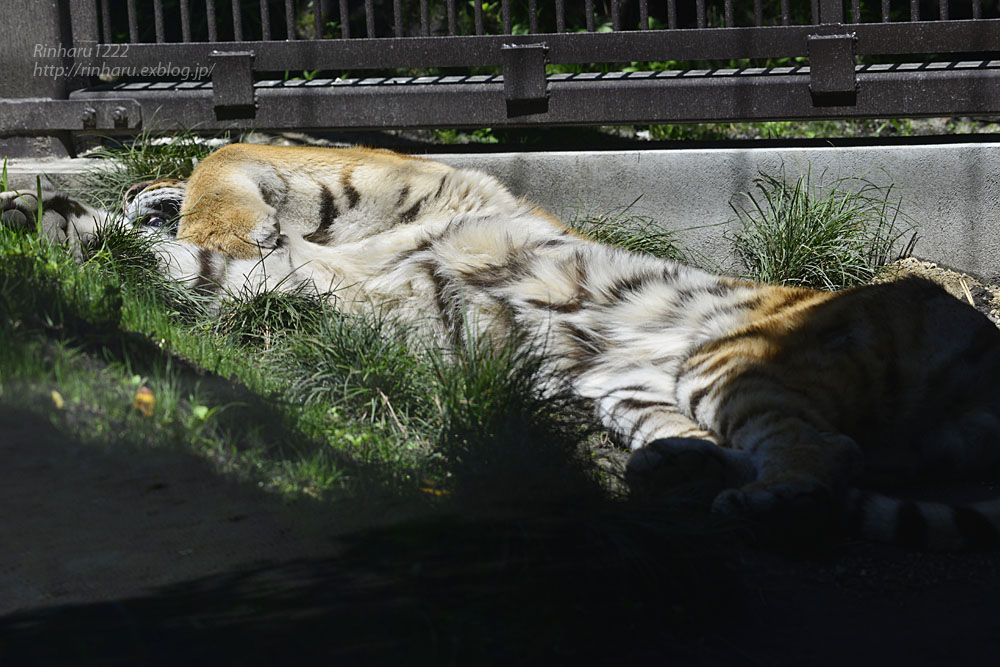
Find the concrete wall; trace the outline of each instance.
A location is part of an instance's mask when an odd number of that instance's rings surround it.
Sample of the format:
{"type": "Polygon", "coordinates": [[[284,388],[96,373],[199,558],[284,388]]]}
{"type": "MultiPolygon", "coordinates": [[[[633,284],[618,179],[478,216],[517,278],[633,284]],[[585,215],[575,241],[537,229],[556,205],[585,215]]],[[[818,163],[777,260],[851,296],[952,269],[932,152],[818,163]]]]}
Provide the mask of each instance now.
{"type": "MultiPolygon", "coordinates": [[[[494,174],[516,191],[565,218],[628,210],[629,214],[647,216],[670,229],[683,230],[678,241],[723,266],[731,265],[731,251],[722,234],[734,219],[728,202],[753,189],[753,181],[761,170],[775,175],[783,169],[790,180],[811,168],[814,181],[823,173],[825,179],[860,176],[882,186],[892,185],[902,212],[918,225],[917,255],[993,282],[1000,282],[1000,142],[857,148],[785,148],[471,154],[430,156],[458,166],[475,167],[494,174]]],[[[41,163],[13,160],[7,169],[21,188],[35,181],[27,176],[41,171],[66,177],[90,162],[83,160],[65,160],[41,163]]]]}
{"type": "Polygon", "coordinates": [[[822,173],[825,180],[859,175],[881,186],[893,185],[893,197],[901,199],[900,210],[918,226],[917,255],[995,282],[1000,276],[1000,142],[911,146],[842,148],[784,148],[482,154],[441,155],[436,157],[453,165],[478,168],[496,175],[518,193],[536,201],[563,217],[628,210],[629,214],[648,216],[670,229],[683,231],[678,240],[723,265],[730,265],[731,253],[722,233],[735,217],[729,203],[751,189],[760,170],[774,175],[784,170],[790,180],[811,168],[814,183],[822,173]]]}

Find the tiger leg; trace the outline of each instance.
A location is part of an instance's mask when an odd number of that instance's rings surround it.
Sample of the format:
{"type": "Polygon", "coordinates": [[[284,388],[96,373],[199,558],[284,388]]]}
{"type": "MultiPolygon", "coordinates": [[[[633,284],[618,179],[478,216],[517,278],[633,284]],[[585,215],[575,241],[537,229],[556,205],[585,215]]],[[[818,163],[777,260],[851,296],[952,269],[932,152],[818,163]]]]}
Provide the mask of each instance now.
{"type": "Polygon", "coordinates": [[[282,231],[277,216],[277,210],[266,201],[260,184],[236,170],[224,170],[218,174],[207,175],[203,172],[196,172],[189,181],[180,215],[178,239],[186,241],[206,250],[216,251],[228,257],[239,259],[256,259],[277,247],[282,231]]]}
{"type": "Polygon", "coordinates": [[[850,483],[861,472],[862,458],[860,447],[849,437],[816,426],[801,418],[784,415],[775,411],[757,416],[728,436],[731,443],[749,455],[756,478],[747,484],[721,492],[713,503],[713,510],[732,516],[758,517],[780,521],[810,521],[831,515],[842,500],[850,483]]]}
{"type": "Polygon", "coordinates": [[[598,400],[598,414],[602,421],[619,439],[633,450],[626,464],[625,479],[633,493],[646,496],[669,497],[700,505],[707,505],[722,490],[742,483],[747,480],[750,468],[746,459],[741,452],[719,446],[716,435],[701,428],[687,416],[678,411],[672,402],[662,399],[663,394],[645,395],[642,389],[626,386],[611,390],[598,400]]]}

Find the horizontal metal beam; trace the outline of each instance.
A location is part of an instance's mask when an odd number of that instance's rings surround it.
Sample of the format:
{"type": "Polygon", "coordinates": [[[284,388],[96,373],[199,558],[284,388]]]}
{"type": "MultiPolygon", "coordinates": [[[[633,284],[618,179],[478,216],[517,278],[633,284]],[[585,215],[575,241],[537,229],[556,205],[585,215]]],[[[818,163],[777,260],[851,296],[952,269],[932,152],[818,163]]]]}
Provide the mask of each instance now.
{"type": "Polygon", "coordinates": [[[44,98],[0,99],[0,134],[19,134],[50,130],[82,130],[123,131],[140,129],[142,125],[142,106],[135,99],[124,99],[119,96],[103,96],[95,99],[55,100],[44,98]]]}
{"type": "Polygon", "coordinates": [[[502,66],[501,48],[505,45],[546,44],[549,62],[563,64],[677,60],[684,61],[807,57],[806,39],[811,35],[843,34],[846,30],[857,36],[857,52],[859,56],[922,53],[983,53],[1000,51],[1000,19],[994,20],[805,26],[785,26],[558,34],[389,38],[369,39],[204,43],[132,44],[77,49],[77,64],[91,68],[162,67],[164,63],[208,66],[211,51],[254,51],[256,71],[276,71],[309,69],[358,71],[362,69],[502,66]],[[101,57],[112,52],[119,57],[101,57]]]}
{"type": "MultiPolygon", "coordinates": [[[[169,130],[168,121],[205,130],[305,128],[381,129],[399,127],[451,127],[462,128],[547,125],[624,124],[900,117],[994,114],[1000,106],[1000,63],[943,67],[915,65],[874,66],[858,70],[856,103],[848,106],[813,106],[808,68],[783,68],[779,70],[714,71],[580,76],[554,76],[548,78],[549,103],[547,112],[508,117],[502,77],[432,77],[406,80],[382,79],[335,83],[312,81],[290,86],[277,82],[256,85],[258,108],[253,120],[214,120],[212,88],[206,84],[135,84],[110,91],[78,91],[70,97],[76,102],[98,102],[108,95],[131,97],[160,119],[157,130],[169,130]]],[[[78,125],[45,124],[43,129],[79,129],[78,125]]]]}

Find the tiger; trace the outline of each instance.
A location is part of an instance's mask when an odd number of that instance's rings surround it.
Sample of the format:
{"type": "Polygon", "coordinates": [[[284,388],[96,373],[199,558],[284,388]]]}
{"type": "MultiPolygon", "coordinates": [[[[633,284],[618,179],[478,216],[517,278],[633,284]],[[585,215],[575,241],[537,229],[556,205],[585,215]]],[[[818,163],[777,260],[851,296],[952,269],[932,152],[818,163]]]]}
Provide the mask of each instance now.
{"type": "MultiPolygon", "coordinates": [[[[752,282],[595,242],[485,173],[380,149],[299,147],[230,144],[199,162],[188,179],[137,184],[125,197],[124,218],[138,233],[151,234],[168,277],[223,300],[246,289],[306,290],[325,295],[338,311],[352,313],[377,304],[444,349],[453,349],[475,334],[537,346],[550,370],[541,395],[568,394],[590,405],[597,420],[629,453],[623,476],[632,495],[649,498],[673,488],[689,489],[696,503],[728,517],[805,531],[843,525],[870,540],[940,550],[992,547],[1000,543],[1000,499],[954,505],[895,497],[880,487],[995,474],[1000,458],[1000,331],[988,318],[925,279],[911,278],[833,292],[752,282]]],[[[45,197],[43,208],[61,215],[61,235],[81,244],[116,215],[57,193],[45,197]]],[[[5,218],[31,220],[37,201],[10,191],[0,196],[5,218]]]]}

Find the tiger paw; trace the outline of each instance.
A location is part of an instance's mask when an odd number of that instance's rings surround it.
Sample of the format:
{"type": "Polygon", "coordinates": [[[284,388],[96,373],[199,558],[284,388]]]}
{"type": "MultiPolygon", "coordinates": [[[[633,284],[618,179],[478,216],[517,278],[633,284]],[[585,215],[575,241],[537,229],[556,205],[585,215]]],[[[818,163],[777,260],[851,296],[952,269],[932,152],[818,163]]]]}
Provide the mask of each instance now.
{"type": "Polygon", "coordinates": [[[719,447],[709,441],[690,438],[668,438],[654,441],[632,452],[626,464],[625,473],[626,482],[633,493],[644,496],[674,496],[705,505],[730,483],[731,472],[730,467],[719,447]]]}
{"type": "MultiPolygon", "coordinates": [[[[29,193],[22,193],[12,191],[0,193],[0,222],[5,226],[26,231],[35,231],[39,204],[36,195],[29,193]]],[[[68,225],[66,217],[52,207],[46,206],[46,198],[42,197],[42,209],[41,230],[48,239],[59,244],[67,239],[67,231],[68,225]]]]}
{"type": "Polygon", "coordinates": [[[786,542],[807,546],[810,538],[830,534],[831,523],[835,516],[835,502],[829,488],[815,481],[793,480],[766,484],[757,482],[738,488],[727,489],[718,494],[712,504],[712,511],[734,519],[746,520],[757,529],[757,536],[768,542],[786,542]]]}

